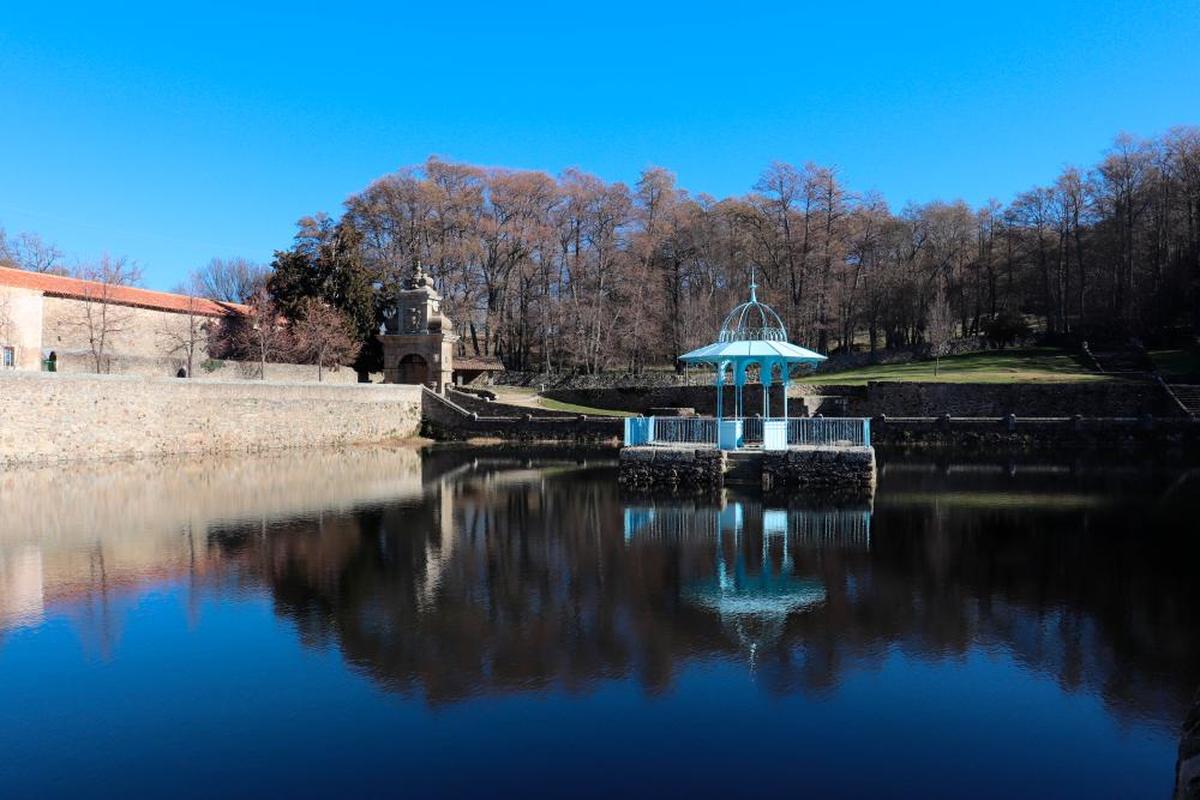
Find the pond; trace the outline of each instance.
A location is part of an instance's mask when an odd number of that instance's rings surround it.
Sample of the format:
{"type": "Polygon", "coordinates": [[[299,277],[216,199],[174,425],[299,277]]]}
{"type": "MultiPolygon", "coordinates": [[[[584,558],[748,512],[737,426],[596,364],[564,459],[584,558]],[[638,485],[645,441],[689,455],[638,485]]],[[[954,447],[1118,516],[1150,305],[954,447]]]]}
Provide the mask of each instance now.
{"type": "Polygon", "coordinates": [[[1200,591],[1193,528],[1200,501],[1200,470],[1162,461],[881,455],[875,498],[847,503],[733,492],[711,499],[629,496],[618,489],[614,451],[439,446],[16,470],[0,474],[0,792],[1,796],[592,796],[633,795],[875,797],[1170,796],[1181,722],[1200,683],[1200,591]]]}

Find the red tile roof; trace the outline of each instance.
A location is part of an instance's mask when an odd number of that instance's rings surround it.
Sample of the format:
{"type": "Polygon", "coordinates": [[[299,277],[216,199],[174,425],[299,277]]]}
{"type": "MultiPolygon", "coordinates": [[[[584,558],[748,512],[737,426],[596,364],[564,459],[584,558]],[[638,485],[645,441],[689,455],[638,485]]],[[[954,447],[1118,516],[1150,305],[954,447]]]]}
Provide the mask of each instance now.
{"type": "Polygon", "coordinates": [[[193,313],[208,316],[223,316],[249,313],[249,307],[241,304],[223,302],[202,298],[125,286],[105,285],[97,282],[43,273],[0,267],[0,286],[37,290],[48,296],[76,299],[97,299],[105,296],[110,303],[170,312],[187,313],[190,306],[193,313]]]}

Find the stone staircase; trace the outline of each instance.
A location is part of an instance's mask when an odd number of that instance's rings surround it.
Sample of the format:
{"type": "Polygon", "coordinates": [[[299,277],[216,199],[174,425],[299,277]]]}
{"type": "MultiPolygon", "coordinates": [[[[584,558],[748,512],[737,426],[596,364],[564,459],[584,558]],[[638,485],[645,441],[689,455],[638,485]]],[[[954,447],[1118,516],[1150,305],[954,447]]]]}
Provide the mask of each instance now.
{"type": "Polygon", "coordinates": [[[1085,357],[1089,357],[1102,373],[1123,375],[1148,374],[1154,370],[1154,364],[1142,347],[1133,341],[1124,344],[1098,345],[1084,348],[1085,357]]]}
{"type": "Polygon", "coordinates": [[[761,452],[743,452],[734,451],[726,453],[726,467],[724,479],[727,484],[750,485],[761,485],[762,480],[761,459],[761,452]]]}
{"type": "Polygon", "coordinates": [[[1200,385],[1176,384],[1168,384],[1170,390],[1182,405],[1192,417],[1200,417],[1200,385]]]}

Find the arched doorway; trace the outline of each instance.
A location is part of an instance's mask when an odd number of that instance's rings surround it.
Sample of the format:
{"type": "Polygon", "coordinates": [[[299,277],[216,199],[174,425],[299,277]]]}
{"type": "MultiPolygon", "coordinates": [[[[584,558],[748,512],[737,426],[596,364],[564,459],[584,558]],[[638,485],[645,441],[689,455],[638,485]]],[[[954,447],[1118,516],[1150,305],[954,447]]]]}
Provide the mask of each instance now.
{"type": "Polygon", "coordinates": [[[428,382],[429,374],[427,361],[419,355],[409,354],[402,357],[397,364],[396,376],[396,382],[403,384],[424,384],[428,382]]]}

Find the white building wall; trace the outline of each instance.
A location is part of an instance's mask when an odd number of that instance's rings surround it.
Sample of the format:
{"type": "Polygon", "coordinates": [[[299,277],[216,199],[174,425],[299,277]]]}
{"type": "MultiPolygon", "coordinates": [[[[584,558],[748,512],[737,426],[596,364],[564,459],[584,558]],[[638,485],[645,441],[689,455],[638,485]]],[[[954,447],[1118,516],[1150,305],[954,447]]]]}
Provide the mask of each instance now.
{"type": "Polygon", "coordinates": [[[41,369],[44,301],[41,291],[20,288],[0,286],[0,369],[4,363],[4,348],[13,348],[16,369],[36,371],[41,369]]]}

